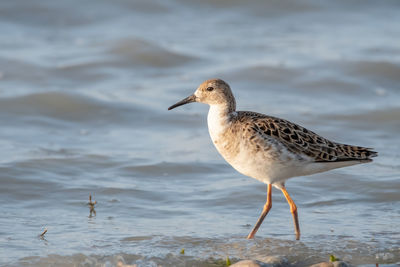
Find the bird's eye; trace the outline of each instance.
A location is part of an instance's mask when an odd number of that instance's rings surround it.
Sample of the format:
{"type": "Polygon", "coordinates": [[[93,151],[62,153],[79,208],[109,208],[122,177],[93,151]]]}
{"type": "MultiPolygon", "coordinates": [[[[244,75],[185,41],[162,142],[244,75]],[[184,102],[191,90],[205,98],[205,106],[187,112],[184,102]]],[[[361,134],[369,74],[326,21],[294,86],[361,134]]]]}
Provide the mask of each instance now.
{"type": "Polygon", "coordinates": [[[209,91],[213,91],[215,89],[213,87],[209,87],[205,90],[209,91]]]}

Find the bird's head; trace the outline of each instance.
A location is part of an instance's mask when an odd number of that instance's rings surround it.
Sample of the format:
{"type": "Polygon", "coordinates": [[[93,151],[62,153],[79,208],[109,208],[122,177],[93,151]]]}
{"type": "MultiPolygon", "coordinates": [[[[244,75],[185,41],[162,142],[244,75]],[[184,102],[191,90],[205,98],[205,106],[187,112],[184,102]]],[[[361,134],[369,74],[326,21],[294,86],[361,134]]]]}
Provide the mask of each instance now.
{"type": "Polygon", "coordinates": [[[198,102],[207,104],[212,105],[234,105],[235,101],[229,85],[221,79],[211,79],[203,82],[192,95],[184,99],[169,107],[168,110],[170,110],[179,106],[193,102],[198,102]]]}

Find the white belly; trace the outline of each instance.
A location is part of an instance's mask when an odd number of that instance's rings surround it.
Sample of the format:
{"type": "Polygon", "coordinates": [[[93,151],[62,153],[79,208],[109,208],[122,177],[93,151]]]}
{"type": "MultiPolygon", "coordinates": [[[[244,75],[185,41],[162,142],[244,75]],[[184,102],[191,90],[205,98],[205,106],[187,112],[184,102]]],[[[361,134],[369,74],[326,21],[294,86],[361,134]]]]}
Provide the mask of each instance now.
{"type": "Polygon", "coordinates": [[[218,151],[231,166],[239,172],[245,175],[256,179],[264,183],[272,184],[279,188],[282,186],[287,179],[299,176],[304,176],[326,171],[333,169],[357,164],[362,162],[356,161],[328,162],[319,162],[309,161],[305,159],[301,160],[293,154],[287,151],[279,149],[270,148],[270,152],[265,153],[264,151],[255,152],[243,143],[239,141],[240,145],[238,151],[240,152],[232,154],[224,148],[224,142],[223,138],[219,138],[213,141],[218,151]]]}
{"type": "Polygon", "coordinates": [[[264,183],[271,184],[283,182],[290,177],[297,176],[301,168],[297,168],[296,166],[288,166],[280,158],[276,158],[276,154],[272,153],[264,153],[263,151],[255,152],[244,145],[246,144],[241,144],[240,147],[239,152],[233,156],[222,147],[218,145],[221,141],[217,139],[216,147],[219,152],[230,165],[239,172],[245,175],[256,179],[264,183]]]}

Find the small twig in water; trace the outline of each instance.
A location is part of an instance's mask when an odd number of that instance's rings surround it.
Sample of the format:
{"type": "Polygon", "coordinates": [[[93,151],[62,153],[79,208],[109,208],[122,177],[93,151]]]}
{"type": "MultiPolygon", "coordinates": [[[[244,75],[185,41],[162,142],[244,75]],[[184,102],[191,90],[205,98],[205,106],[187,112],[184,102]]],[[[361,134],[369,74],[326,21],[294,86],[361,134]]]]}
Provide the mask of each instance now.
{"type": "Polygon", "coordinates": [[[38,236],[43,239],[44,239],[44,237],[48,230],[46,227],[43,232],[41,232],[43,233],[38,236]]]}
{"type": "Polygon", "coordinates": [[[86,204],[88,204],[90,209],[90,213],[89,217],[97,216],[96,215],[95,206],[97,203],[97,201],[92,202],[92,197],[90,193],[89,198],[89,202],[86,204]]]}

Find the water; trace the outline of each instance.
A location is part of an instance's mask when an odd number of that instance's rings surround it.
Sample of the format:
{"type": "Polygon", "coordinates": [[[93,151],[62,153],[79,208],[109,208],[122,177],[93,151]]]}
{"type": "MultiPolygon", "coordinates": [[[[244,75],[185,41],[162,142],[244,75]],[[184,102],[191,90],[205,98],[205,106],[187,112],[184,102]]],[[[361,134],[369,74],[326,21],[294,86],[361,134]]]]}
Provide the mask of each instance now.
{"type": "Polygon", "coordinates": [[[228,255],[233,261],[246,258],[261,259],[273,255],[285,256],[292,265],[303,266],[325,260],[332,254],[353,264],[400,263],[400,144],[399,140],[400,122],[400,6],[398,1],[346,1],[324,2],[308,0],[296,1],[147,1],[105,0],[37,1],[0,1],[0,122],[2,126],[0,133],[0,266],[112,266],[120,261],[141,266],[220,266],[228,255]],[[167,107],[192,93],[203,80],[215,76],[230,82],[240,110],[252,110],[289,119],[336,141],[374,147],[380,154],[373,163],[290,180],[286,186],[298,205],[302,239],[295,242],[291,215],[283,194],[273,190],[273,207],[253,242],[244,239],[257,219],[265,200],[267,186],[239,174],[224,162],[210,142],[206,126],[206,105],[193,104],[168,112],[167,107]],[[94,194],[96,216],[89,216],[88,197],[94,194]],[[37,236],[48,228],[44,240],[37,236]]]}

